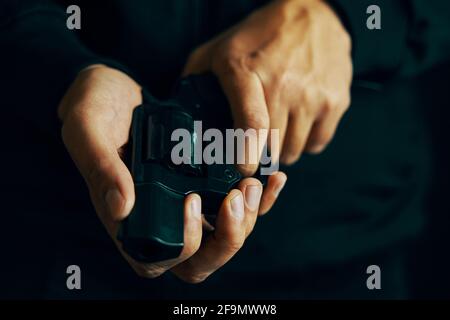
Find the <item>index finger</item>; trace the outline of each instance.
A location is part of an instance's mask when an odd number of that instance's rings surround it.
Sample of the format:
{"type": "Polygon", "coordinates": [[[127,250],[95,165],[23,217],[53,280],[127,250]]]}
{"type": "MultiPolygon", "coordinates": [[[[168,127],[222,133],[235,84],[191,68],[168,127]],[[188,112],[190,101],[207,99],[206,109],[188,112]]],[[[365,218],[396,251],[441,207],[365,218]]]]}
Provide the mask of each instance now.
{"type": "Polygon", "coordinates": [[[238,155],[237,162],[237,167],[244,176],[248,176],[252,175],[256,172],[263,150],[263,148],[267,141],[267,135],[269,127],[269,116],[263,86],[257,74],[246,69],[240,65],[241,63],[230,58],[230,61],[224,62],[221,67],[216,67],[214,71],[219,80],[230,105],[234,122],[234,127],[245,131],[245,139],[244,144],[237,146],[238,155]]]}

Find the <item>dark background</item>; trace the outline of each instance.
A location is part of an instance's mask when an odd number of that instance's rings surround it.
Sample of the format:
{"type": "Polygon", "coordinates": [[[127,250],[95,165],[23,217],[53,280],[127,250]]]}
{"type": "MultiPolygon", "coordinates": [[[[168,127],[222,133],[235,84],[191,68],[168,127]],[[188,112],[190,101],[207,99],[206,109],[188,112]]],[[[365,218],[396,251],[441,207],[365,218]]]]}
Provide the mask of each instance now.
{"type": "Polygon", "coordinates": [[[450,150],[449,146],[450,130],[449,90],[450,76],[450,63],[439,67],[422,76],[420,83],[424,86],[423,105],[428,120],[433,154],[433,160],[431,184],[428,194],[427,214],[428,220],[424,233],[417,241],[409,255],[409,275],[413,288],[413,298],[450,298],[450,253],[449,249],[450,241],[450,172],[449,168],[450,160],[450,150]]]}

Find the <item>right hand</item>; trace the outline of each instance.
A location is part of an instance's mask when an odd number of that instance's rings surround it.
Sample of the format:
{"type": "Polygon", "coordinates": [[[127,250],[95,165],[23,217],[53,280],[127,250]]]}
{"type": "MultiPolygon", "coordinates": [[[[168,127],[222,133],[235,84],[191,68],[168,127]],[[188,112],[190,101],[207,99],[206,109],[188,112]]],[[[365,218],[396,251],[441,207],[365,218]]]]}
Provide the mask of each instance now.
{"type": "Polygon", "coordinates": [[[134,205],[135,197],[134,185],[131,174],[121,158],[121,151],[127,142],[134,108],[142,103],[141,87],[127,75],[117,70],[101,65],[95,65],[81,71],[64,96],[58,108],[58,113],[62,123],[62,138],[67,149],[87,184],[93,204],[99,217],[122,254],[139,275],[152,278],[156,277],[169,270],[185,281],[193,283],[201,282],[223,265],[238,251],[253,228],[259,213],[267,212],[273,204],[286,179],[285,175],[279,172],[269,177],[268,184],[263,193],[261,184],[257,179],[249,178],[242,180],[237,189],[232,190],[224,200],[218,214],[215,231],[202,243],[203,237],[201,207],[201,199],[196,193],[186,196],[184,210],[184,249],[178,258],[151,264],[138,262],[124,253],[116,237],[120,223],[130,212],[134,205]]]}

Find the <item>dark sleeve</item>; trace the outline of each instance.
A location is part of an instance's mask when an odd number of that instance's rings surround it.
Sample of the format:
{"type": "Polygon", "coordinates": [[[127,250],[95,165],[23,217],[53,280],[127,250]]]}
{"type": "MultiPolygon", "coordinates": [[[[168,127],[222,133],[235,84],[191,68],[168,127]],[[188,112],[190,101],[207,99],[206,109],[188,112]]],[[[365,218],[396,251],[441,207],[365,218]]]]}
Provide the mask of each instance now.
{"type": "Polygon", "coordinates": [[[81,43],[74,31],[67,29],[66,24],[67,15],[65,9],[50,1],[8,0],[2,0],[0,4],[0,82],[2,90],[2,113],[16,113],[31,125],[55,134],[59,134],[59,123],[56,112],[58,104],[68,87],[79,71],[91,64],[104,63],[115,65],[115,63],[97,56],[81,43]]]}
{"type": "Polygon", "coordinates": [[[353,41],[353,57],[355,77],[384,79],[394,76],[412,76],[438,64],[449,60],[450,38],[450,1],[434,0],[329,0],[330,5],[335,9],[350,33],[353,41]],[[365,24],[369,15],[365,12],[370,5],[378,5],[381,10],[381,30],[369,30],[365,24]]]}

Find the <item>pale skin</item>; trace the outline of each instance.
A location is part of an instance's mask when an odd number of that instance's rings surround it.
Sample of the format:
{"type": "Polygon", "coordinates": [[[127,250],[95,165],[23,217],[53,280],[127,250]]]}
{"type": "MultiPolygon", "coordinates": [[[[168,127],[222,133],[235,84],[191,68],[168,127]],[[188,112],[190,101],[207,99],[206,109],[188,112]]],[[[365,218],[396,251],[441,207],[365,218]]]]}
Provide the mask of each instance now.
{"type": "MultiPolygon", "coordinates": [[[[349,91],[352,77],[351,48],[350,38],[336,15],[322,0],[277,0],[256,11],[239,24],[193,51],[186,65],[184,74],[212,71],[218,77],[231,106],[235,128],[280,129],[280,140],[278,146],[271,146],[272,156],[286,164],[293,164],[304,151],[316,153],[322,151],[331,140],[340,120],[350,103],[349,91]]],[[[125,258],[140,276],[154,278],[169,270],[183,280],[192,283],[201,282],[229,261],[242,246],[254,227],[258,216],[267,213],[276,200],[287,179],[284,173],[278,172],[271,176],[264,191],[258,179],[246,178],[225,198],[219,211],[215,229],[208,236],[204,230],[208,227],[202,219],[200,197],[193,193],[185,198],[184,221],[184,250],[178,258],[153,264],[145,264],[135,261],[123,252],[116,238],[118,226],[131,210],[135,200],[134,187],[131,175],[121,158],[121,152],[127,144],[133,109],[142,103],[141,86],[123,72],[101,65],[94,65],[79,73],[60,103],[58,114],[63,123],[62,137],[67,149],[87,184],[96,212],[125,258]]],[[[246,175],[251,175],[256,169],[254,164],[243,164],[238,167],[246,175]]]]}

